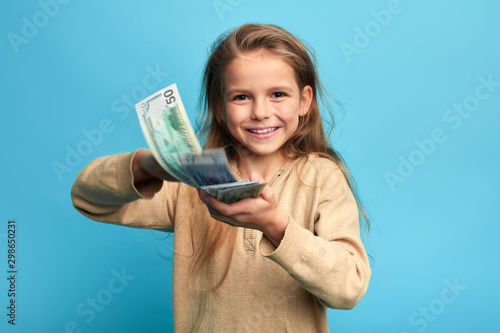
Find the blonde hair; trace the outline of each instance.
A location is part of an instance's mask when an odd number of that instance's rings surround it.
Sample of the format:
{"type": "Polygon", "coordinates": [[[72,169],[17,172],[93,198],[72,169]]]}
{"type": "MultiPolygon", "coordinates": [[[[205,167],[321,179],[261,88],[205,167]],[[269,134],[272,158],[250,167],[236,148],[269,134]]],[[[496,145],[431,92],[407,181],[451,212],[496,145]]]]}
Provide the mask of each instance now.
{"type": "MultiPolygon", "coordinates": [[[[210,56],[205,66],[199,103],[203,113],[199,123],[199,135],[205,141],[204,148],[213,148],[224,147],[229,159],[236,159],[238,155],[238,142],[233,138],[221,116],[221,112],[225,112],[224,94],[225,90],[223,75],[226,68],[232,59],[251,51],[265,50],[287,62],[294,70],[300,91],[309,84],[313,91],[313,97],[309,111],[304,116],[300,116],[297,130],[282,148],[287,157],[294,158],[306,157],[312,153],[329,159],[335,162],[342,171],[356,199],[360,215],[360,221],[365,220],[365,235],[369,229],[369,222],[358,196],[355,183],[342,157],[329,144],[329,137],[334,123],[330,104],[326,96],[317,72],[316,60],[311,50],[289,32],[279,26],[259,24],[245,24],[220,36],[212,45],[210,56]],[[330,115],[332,120],[329,131],[325,133],[319,108],[318,97],[330,115]]],[[[203,290],[208,291],[216,289],[221,285],[228,273],[237,229],[223,223],[209,223],[210,219],[206,219],[207,237],[198,249],[192,272],[197,280],[203,267],[213,258],[213,254],[219,251],[226,245],[230,253],[227,268],[220,281],[211,288],[203,290]]]]}

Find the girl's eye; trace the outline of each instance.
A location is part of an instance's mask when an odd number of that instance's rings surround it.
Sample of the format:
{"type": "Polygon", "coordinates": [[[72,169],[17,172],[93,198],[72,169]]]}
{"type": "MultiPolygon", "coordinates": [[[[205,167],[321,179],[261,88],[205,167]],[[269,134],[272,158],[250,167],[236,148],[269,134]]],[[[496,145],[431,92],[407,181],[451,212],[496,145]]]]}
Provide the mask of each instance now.
{"type": "Polygon", "coordinates": [[[274,94],[273,92],[273,97],[279,98],[281,97],[285,97],[286,95],[285,93],[281,92],[275,92],[274,94]]]}
{"type": "Polygon", "coordinates": [[[233,100],[244,100],[248,98],[246,95],[237,95],[233,97],[233,100]]]}

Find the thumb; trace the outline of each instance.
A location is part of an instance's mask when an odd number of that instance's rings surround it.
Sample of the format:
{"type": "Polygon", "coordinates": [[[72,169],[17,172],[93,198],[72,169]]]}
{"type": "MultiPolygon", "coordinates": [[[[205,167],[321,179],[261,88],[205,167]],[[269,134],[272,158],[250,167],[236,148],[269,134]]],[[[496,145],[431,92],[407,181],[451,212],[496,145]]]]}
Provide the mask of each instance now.
{"type": "MultiPolygon", "coordinates": [[[[265,185],[265,186],[260,195],[265,201],[270,202],[272,201],[274,197],[274,193],[272,189],[268,186],[270,185],[265,185]]],[[[250,174],[250,181],[259,181],[260,184],[265,183],[265,181],[258,173],[254,172],[250,174]]]]}
{"type": "Polygon", "coordinates": [[[263,183],[265,182],[263,178],[257,173],[256,172],[252,172],[250,176],[250,181],[259,181],[259,183],[263,183]]]}
{"type": "Polygon", "coordinates": [[[266,202],[273,202],[274,198],[274,192],[269,185],[265,185],[265,186],[260,195],[266,202]]]}

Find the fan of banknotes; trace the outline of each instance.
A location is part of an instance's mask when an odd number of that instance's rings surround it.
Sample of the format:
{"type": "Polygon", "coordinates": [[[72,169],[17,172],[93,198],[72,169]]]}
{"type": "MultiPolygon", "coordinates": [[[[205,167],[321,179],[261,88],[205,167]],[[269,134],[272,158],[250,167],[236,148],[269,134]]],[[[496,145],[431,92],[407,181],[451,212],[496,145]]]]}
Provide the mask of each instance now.
{"type": "Polygon", "coordinates": [[[176,84],[172,84],[148,97],[142,101],[136,104],[136,109],[144,135],[155,158],[162,167],[171,175],[180,181],[197,188],[225,203],[232,203],[245,198],[255,198],[260,194],[266,184],[248,180],[238,181],[230,168],[225,152],[223,148],[218,149],[202,150],[191,125],[180,97],[176,84]]]}

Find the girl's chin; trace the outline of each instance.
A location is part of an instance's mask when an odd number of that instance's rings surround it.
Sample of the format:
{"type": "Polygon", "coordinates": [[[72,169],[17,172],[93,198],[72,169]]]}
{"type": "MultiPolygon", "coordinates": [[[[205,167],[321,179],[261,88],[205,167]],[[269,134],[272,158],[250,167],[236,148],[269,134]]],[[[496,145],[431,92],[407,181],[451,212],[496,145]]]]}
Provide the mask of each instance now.
{"type": "Polygon", "coordinates": [[[240,156],[244,159],[260,159],[265,158],[282,159],[286,159],[285,154],[285,153],[282,149],[278,150],[272,150],[260,149],[256,147],[247,147],[243,146],[242,148],[238,150],[240,156]]]}
{"type": "Polygon", "coordinates": [[[243,159],[252,159],[270,157],[275,157],[279,159],[288,160],[285,150],[281,147],[280,149],[274,150],[272,148],[266,149],[263,147],[259,147],[259,145],[251,145],[247,146],[239,141],[235,141],[237,142],[232,146],[235,148],[237,157],[241,157],[243,159]]]}

